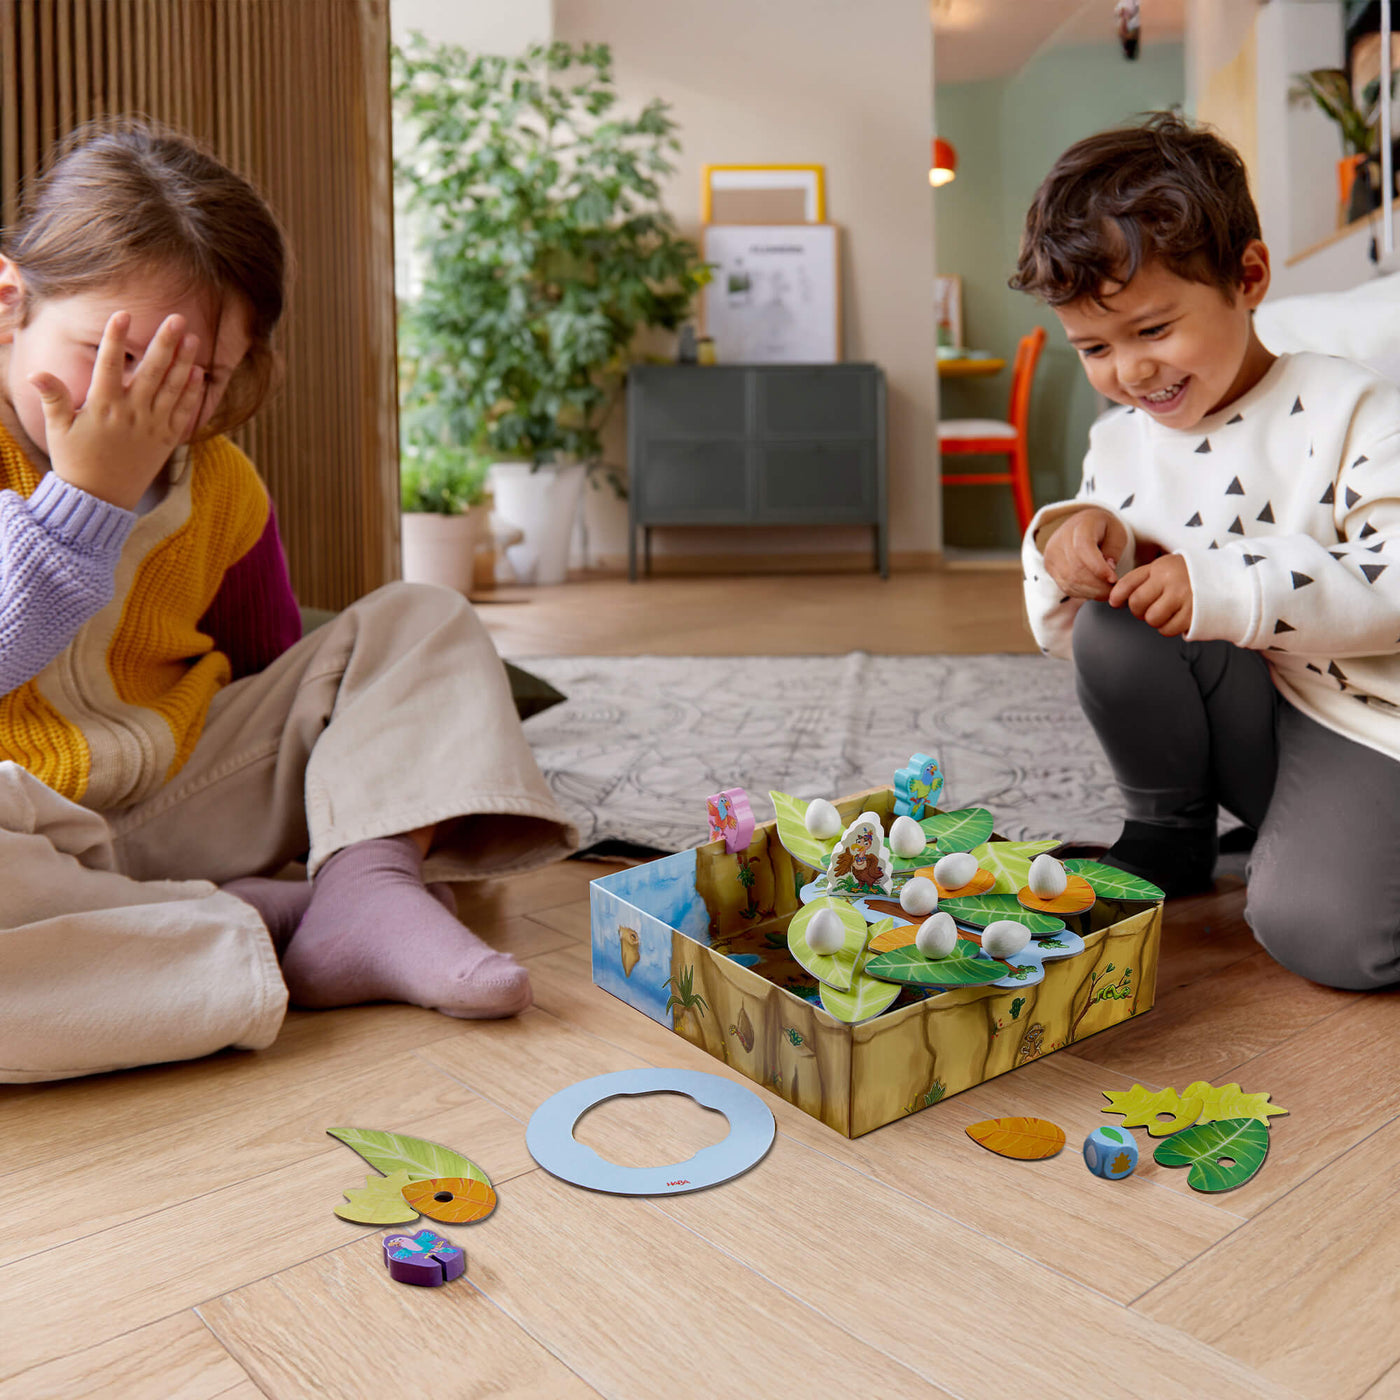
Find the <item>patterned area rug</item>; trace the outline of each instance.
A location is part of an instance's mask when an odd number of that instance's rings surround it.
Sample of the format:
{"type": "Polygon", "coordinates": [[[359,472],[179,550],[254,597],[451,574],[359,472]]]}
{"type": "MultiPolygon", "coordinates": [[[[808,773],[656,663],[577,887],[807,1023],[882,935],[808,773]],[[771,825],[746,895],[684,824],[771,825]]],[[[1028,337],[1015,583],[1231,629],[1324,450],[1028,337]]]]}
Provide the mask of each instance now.
{"type": "Polygon", "coordinates": [[[856,653],[833,657],[735,657],[531,658],[525,664],[570,698],[526,723],[526,734],[556,798],[578,823],[584,847],[610,839],[677,852],[708,840],[704,798],[726,787],[745,787],[757,821],[771,820],[770,788],[805,798],[838,796],[889,783],[916,750],[938,756],[948,776],[942,806],[986,806],[1008,839],[1053,836],[1066,840],[1112,842],[1121,830],[1122,808],[1106,759],[1075,698],[1070,663],[1036,655],[893,657],[856,653]]]}

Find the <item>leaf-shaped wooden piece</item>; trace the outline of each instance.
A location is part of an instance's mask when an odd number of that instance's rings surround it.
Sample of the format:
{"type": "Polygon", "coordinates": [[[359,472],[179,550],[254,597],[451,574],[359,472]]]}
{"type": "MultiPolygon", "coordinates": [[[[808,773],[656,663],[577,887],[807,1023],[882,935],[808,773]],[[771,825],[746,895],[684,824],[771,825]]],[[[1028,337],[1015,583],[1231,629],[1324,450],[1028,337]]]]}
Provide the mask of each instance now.
{"type": "Polygon", "coordinates": [[[858,959],[863,955],[870,932],[864,916],[847,901],[831,897],[816,899],[805,905],[795,914],[789,924],[787,936],[789,950],[796,961],[817,980],[841,991],[849,990],[858,959]],[[832,909],[841,920],[845,934],[845,943],[834,954],[817,953],[806,941],[806,930],[815,914],[822,909],[832,909]]]}
{"type": "Polygon", "coordinates": [[[912,924],[902,924],[894,925],[892,920],[892,927],[870,938],[868,949],[872,955],[913,945],[919,926],[912,924]]]}
{"type": "Polygon", "coordinates": [[[1262,1166],[1269,1147],[1268,1125],[1252,1117],[1218,1121],[1187,1128],[1160,1144],[1154,1151],[1154,1160],[1164,1166],[1190,1166],[1188,1185],[1197,1191],[1214,1193],[1235,1189],[1250,1180],[1262,1166]]]}
{"type": "Polygon", "coordinates": [[[999,919],[1012,920],[1026,925],[1034,937],[1043,937],[1063,931],[1066,926],[1063,920],[1054,916],[1031,912],[1022,907],[1015,894],[1001,894],[990,893],[967,897],[955,897],[940,901],[939,910],[949,912],[957,922],[980,929],[999,919]]]}
{"type": "Polygon", "coordinates": [[[806,830],[805,822],[807,803],[784,793],[770,791],[769,796],[774,805],[780,844],[795,858],[815,870],[823,871],[839,837],[822,841],[815,838],[806,830]]]}
{"type": "Polygon", "coordinates": [[[1129,1091],[1102,1091],[1110,1104],[1101,1111],[1108,1113],[1122,1113],[1124,1127],[1145,1126],[1151,1136],[1158,1137],[1178,1132],[1196,1122],[1202,1108],[1202,1101],[1198,1098],[1181,1098],[1172,1087],[1154,1091],[1136,1083],[1129,1091]],[[1167,1115],[1167,1121],[1162,1121],[1160,1115],[1167,1115]]]}
{"type": "Polygon", "coordinates": [[[913,985],[947,987],[985,985],[1005,976],[1007,969],[1004,963],[979,956],[980,950],[976,944],[960,939],[949,956],[936,960],[927,958],[912,945],[873,956],[866,962],[864,970],[867,975],[885,980],[913,985]]]}
{"type": "Polygon", "coordinates": [[[882,1013],[898,998],[902,989],[900,985],[858,973],[849,991],[839,991],[824,984],[819,987],[821,1004],[834,1018],[847,1023],[854,1024],[868,1020],[882,1013]]]}
{"type": "Polygon", "coordinates": [[[429,1218],[446,1223],[468,1223],[483,1219],[494,1211],[498,1200],[493,1188],[479,1179],[450,1177],[428,1179],[407,1184],[402,1189],[402,1200],[429,1218]]]}
{"type": "Polygon", "coordinates": [[[1078,914],[1092,908],[1096,901],[1095,891],[1082,876],[1067,872],[1067,882],[1065,890],[1058,896],[1047,898],[1036,895],[1026,886],[1017,891],[1018,902],[1028,910],[1055,916],[1078,914]]]}
{"type": "Polygon", "coordinates": [[[986,842],[972,849],[980,867],[994,875],[993,892],[1014,896],[1016,891],[1028,884],[1030,865],[1036,856],[1061,844],[1055,839],[1037,841],[1011,842],[986,842]]]}
{"type": "Polygon", "coordinates": [[[1020,1160],[1038,1160],[1053,1157],[1064,1147],[1066,1136],[1064,1130],[1048,1120],[1034,1117],[1007,1117],[982,1121],[966,1127],[966,1134],[980,1145],[999,1155],[1020,1160]]]}
{"type": "Polygon", "coordinates": [[[1087,881],[1098,896],[1113,899],[1151,901],[1163,900],[1166,896],[1160,888],[1142,878],[1089,859],[1071,858],[1063,862],[1067,871],[1081,876],[1087,881]]]}
{"type": "Polygon", "coordinates": [[[993,830],[994,823],[990,812],[982,807],[936,813],[920,822],[930,842],[937,844],[939,855],[970,850],[989,839],[993,830]]]}
{"type": "Polygon", "coordinates": [[[1269,1093],[1243,1093],[1236,1082],[1216,1087],[1204,1081],[1195,1081],[1182,1091],[1182,1099],[1199,1098],[1203,1105],[1197,1122],[1204,1123],[1226,1119],[1254,1118],[1266,1123],[1270,1117],[1287,1114],[1287,1109],[1269,1102],[1269,1093]]]}
{"type": "Polygon", "coordinates": [[[327,1130],[328,1134],[340,1140],[386,1176],[407,1169],[410,1182],[437,1177],[457,1177],[472,1178],[490,1185],[489,1178],[476,1164],[449,1148],[418,1138],[385,1131],[354,1128],[333,1128],[327,1130]]]}
{"type": "Polygon", "coordinates": [[[367,1176],[364,1188],[348,1188],[343,1192],[349,1204],[341,1204],[334,1207],[334,1213],[344,1219],[358,1223],[381,1225],[409,1222],[417,1219],[420,1213],[405,1201],[403,1189],[411,1184],[407,1170],[400,1170],[386,1176],[367,1176]]]}

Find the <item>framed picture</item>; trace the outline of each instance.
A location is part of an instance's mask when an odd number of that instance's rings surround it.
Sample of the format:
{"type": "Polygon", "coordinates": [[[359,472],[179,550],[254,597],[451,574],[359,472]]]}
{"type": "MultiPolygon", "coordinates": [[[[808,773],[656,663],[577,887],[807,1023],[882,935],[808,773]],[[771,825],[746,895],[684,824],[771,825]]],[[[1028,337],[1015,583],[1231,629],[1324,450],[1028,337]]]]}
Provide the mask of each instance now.
{"type": "Polygon", "coordinates": [[[703,329],[714,341],[718,363],[834,363],[841,359],[838,230],[832,224],[802,224],[787,226],[749,226],[709,225],[703,231],[703,256],[713,266],[713,280],[704,288],[703,329]]]}
{"type": "Polygon", "coordinates": [[[823,223],[826,218],[823,165],[707,165],[702,168],[702,222],[737,225],[823,223]]]}
{"type": "Polygon", "coordinates": [[[934,282],[935,318],[937,329],[937,344],[939,348],[960,348],[964,345],[962,308],[961,277],[956,275],[935,275],[934,282]]]}

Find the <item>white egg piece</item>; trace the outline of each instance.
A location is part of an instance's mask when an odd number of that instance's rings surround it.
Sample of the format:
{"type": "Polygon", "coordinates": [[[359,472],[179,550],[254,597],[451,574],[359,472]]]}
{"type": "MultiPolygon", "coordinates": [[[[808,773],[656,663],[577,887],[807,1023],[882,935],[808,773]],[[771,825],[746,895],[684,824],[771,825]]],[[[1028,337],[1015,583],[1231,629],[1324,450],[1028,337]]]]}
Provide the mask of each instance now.
{"type": "Polygon", "coordinates": [[[977,874],[978,868],[976,858],[969,852],[955,852],[942,857],[934,864],[934,878],[945,890],[958,889],[972,881],[977,874]]]}
{"type": "Polygon", "coordinates": [[[1053,899],[1064,893],[1068,882],[1068,877],[1064,866],[1047,852],[1035,857],[1029,869],[1028,884],[1031,893],[1042,899],[1053,899]]]}
{"type": "Polygon", "coordinates": [[[817,798],[808,803],[804,819],[804,823],[808,833],[818,840],[828,840],[840,835],[842,828],[842,822],[838,811],[834,804],[827,799],[817,798]]]}
{"type": "Polygon", "coordinates": [[[843,947],[846,937],[845,927],[839,915],[831,908],[817,910],[806,926],[806,941],[812,952],[820,954],[834,954],[843,947]]]}
{"type": "Polygon", "coordinates": [[[926,847],[927,837],[921,826],[909,816],[901,814],[895,820],[890,829],[888,840],[891,851],[898,857],[912,858],[921,854],[926,847]]]}
{"type": "Polygon", "coordinates": [[[924,876],[916,876],[906,883],[900,893],[899,902],[902,910],[908,914],[918,916],[931,914],[938,906],[938,891],[933,881],[924,876]]]}
{"type": "Polygon", "coordinates": [[[945,912],[939,912],[925,920],[915,935],[915,947],[924,956],[935,959],[946,957],[953,952],[958,939],[958,928],[951,915],[945,912]]]}
{"type": "Polygon", "coordinates": [[[1005,959],[1020,953],[1030,941],[1030,932],[1026,926],[1014,920],[997,920],[988,924],[982,933],[981,946],[990,957],[1005,959]]]}

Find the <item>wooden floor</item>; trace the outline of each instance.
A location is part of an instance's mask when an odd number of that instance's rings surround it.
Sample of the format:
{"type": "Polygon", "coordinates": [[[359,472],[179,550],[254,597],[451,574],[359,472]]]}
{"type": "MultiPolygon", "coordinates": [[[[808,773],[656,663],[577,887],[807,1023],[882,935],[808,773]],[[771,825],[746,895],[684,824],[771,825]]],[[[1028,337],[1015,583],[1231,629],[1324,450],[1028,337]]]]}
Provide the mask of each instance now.
{"type": "MultiPolygon", "coordinates": [[[[1242,921],[1243,886],[1224,876],[1212,895],[1168,903],[1156,1007],[1149,1014],[852,1142],[766,1094],[779,1126],[772,1153],[748,1174],[704,1193],[660,1199],[614,1198],[566,1186],[532,1165],[523,1126],[545,1097],[584,1077],[645,1064],[731,1072],[589,983],[587,881],[613,867],[571,862],[528,877],[458,887],[462,918],[530,966],[537,1006],[513,1021],[473,1024],[398,1005],[293,1014],[270,1050],[0,1093],[0,1400],[294,1397],[678,1397],[989,1397],[1400,1397],[1400,1079],[1396,998],[1331,992],[1292,978],[1257,949],[1242,921]],[[392,1128],[449,1144],[486,1167],[500,1190],[493,1217],[452,1231],[468,1254],[467,1278],[440,1290],[412,1290],[387,1279],[375,1229],[342,1222],[331,1209],[369,1170],[324,1130],[343,1125],[392,1128]],[[1272,1121],[1270,1156],[1254,1181],[1227,1196],[1202,1196],[1150,1159],[1120,1184],[1091,1178],[1075,1149],[1101,1117],[1102,1089],[1184,1084],[1198,1078],[1270,1092],[1291,1114],[1272,1121]],[[1017,1164],[975,1147],[962,1130],[979,1118],[1025,1114],[1051,1118],[1071,1143],[1052,1161],[1017,1164]]],[[[678,580],[643,586],[669,622],[614,585],[571,584],[489,617],[509,654],[703,649],[830,648],[830,601],[850,596],[820,580],[678,580]],[[744,620],[784,610],[793,627],[744,620]]],[[[602,1106],[579,1129],[589,1144],[628,1166],[677,1161],[722,1133],[714,1115],[670,1095],[602,1106]]],[[[917,629],[927,650],[950,649],[961,622],[912,616],[920,596],[969,610],[1000,585],[987,575],[984,592],[945,580],[892,581],[890,610],[874,609],[858,644],[871,651],[900,650],[917,629]]],[[[1025,648],[1010,612],[969,651],[1025,648]]]]}

